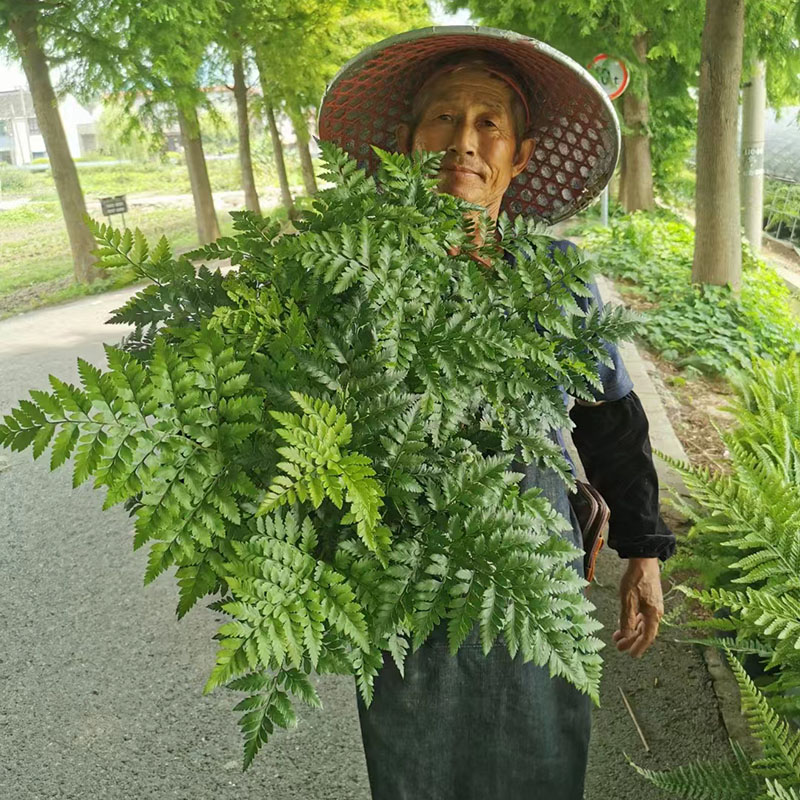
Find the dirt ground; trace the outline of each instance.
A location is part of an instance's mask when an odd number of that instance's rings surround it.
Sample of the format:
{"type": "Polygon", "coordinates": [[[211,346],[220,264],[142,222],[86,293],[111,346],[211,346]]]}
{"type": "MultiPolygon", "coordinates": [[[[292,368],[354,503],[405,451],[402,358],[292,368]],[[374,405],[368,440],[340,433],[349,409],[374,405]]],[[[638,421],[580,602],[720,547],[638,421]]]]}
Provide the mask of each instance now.
{"type": "Polygon", "coordinates": [[[728,471],[728,452],[719,433],[732,423],[733,416],[723,408],[733,399],[733,393],[722,379],[696,378],[683,382],[678,368],[661,358],[655,353],[648,351],[649,356],[658,369],[672,396],[671,401],[665,399],[666,410],[672,426],[693,464],[704,466],[720,471],[728,471]]]}
{"type": "MultiPolygon", "coordinates": [[[[690,460],[695,465],[706,466],[719,471],[728,471],[728,457],[725,445],[718,432],[732,424],[733,416],[724,409],[734,399],[734,393],[724,379],[704,376],[686,377],[680,368],[665,359],[641,342],[636,345],[645,349],[649,358],[657,368],[667,392],[662,398],[670,421],[690,460]]],[[[627,306],[638,311],[651,310],[657,306],[626,290],[627,281],[614,279],[627,306]]]]}
{"type": "Polygon", "coordinates": [[[0,298],[0,318],[16,309],[32,307],[41,303],[41,301],[53,294],[72,285],[75,280],[71,274],[58,279],[20,288],[0,298]]]}

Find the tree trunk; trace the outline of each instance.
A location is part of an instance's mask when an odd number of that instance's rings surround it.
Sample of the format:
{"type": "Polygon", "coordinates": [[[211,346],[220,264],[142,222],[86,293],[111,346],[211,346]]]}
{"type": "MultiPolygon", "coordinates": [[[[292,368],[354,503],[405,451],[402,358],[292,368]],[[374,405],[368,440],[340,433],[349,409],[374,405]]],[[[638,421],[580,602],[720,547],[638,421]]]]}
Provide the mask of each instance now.
{"type": "Polygon", "coordinates": [[[649,127],[649,96],[646,70],[647,32],[634,36],[633,46],[638,62],[642,66],[643,84],[641,95],[636,95],[630,87],[622,96],[622,104],[623,118],[626,126],[634,130],[632,134],[623,136],[620,179],[618,200],[627,212],[653,209],[655,204],[654,199],[649,127]]]}
{"type": "Polygon", "coordinates": [[[308,139],[304,140],[298,138],[297,143],[300,157],[302,173],[307,195],[312,195],[316,193],[318,188],[316,182],[313,163],[309,147],[309,143],[308,139]]]}
{"type": "Polygon", "coordinates": [[[178,118],[190,182],[192,190],[199,241],[201,245],[209,243],[218,238],[220,234],[205,160],[196,108],[193,104],[184,104],[178,101],[177,106],[178,118]]]}
{"type": "Polygon", "coordinates": [[[302,110],[297,102],[293,101],[288,110],[295,133],[304,183],[307,195],[313,195],[318,191],[309,145],[310,138],[307,122],[302,110]]]}
{"type": "Polygon", "coordinates": [[[295,209],[292,196],[290,191],[283,153],[283,148],[276,121],[273,108],[268,99],[265,99],[265,108],[267,120],[270,131],[272,142],[276,168],[278,175],[283,203],[287,210],[290,219],[295,218],[295,209]]]}
{"type": "Polygon", "coordinates": [[[237,108],[238,136],[238,148],[240,167],[245,198],[245,205],[247,209],[260,214],[260,205],[253,172],[250,142],[250,136],[247,93],[242,56],[238,54],[233,61],[233,70],[234,82],[233,91],[237,108]]]}
{"type": "Polygon", "coordinates": [[[696,222],[692,282],[722,285],[729,283],[734,290],[739,290],[741,279],[740,193],[737,152],[738,99],[742,62],[744,19],[744,0],[706,0],[704,28],[702,33],[698,104],[698,126],[696,156],[696,222]]]}
{"type": "Polygon", "coordinates": [[[273,151],[281,192],[283,204],[286,208],[289,219],[295,219],[296,213],[292,196],[290,191],[283,153],[283,149],[270,97],[266,76],[265,66],[257,59],[257,66],[261,84],[264,107],[273,147],[273,151]]]}
{"type": "Polygon", "coordinates": [[[76,281],[89,284],[96,279],[106,276],[106,272],[94,266],[96,260],[92,252],[96,246],[95,240],[85,222],[86,207],[76,167],[71,156],[50,77],[48,63],[39,41],[36,10],[30,4],[23,13],[11,17],[10,28],[14,36],[29,86],[37,119],[45,145],[70,243],[76,281]]]}
{"type": "Polygon", "coordinates": [[[763,220],[764,157],[765,131],[766,79],[766,65],[764,61],[757,60],[752,63],[750,80],[742,89],[742,122],[740,179],[742,196],[742,222],[745,234],[754,252],[759,254],[761,247],[763,220]]]}

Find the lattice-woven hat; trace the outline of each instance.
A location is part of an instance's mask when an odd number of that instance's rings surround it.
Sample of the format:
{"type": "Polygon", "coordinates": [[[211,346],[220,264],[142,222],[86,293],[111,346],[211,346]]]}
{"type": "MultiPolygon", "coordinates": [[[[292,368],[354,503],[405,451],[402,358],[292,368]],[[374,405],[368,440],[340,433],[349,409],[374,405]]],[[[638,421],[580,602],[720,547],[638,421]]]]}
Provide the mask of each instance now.
{"type": "Polygon", "coordinates": [[[379,162],[369,145],[392,151],[397,149],[395,131],[398,123],[411,121],[411,102],[417,90],[434,71],[439,57],[456,50],[480,48],[501,54],[514,64],[533,115],[528,133],[538,141],[527,167],[509,184],[501,207],[512,219],[519,214],[536,217],[552,224],[568,217],[587,206],[603,190],[613,174],[620,152],[620,127],[613,105],[595,79],[571,58],[541,41],[509,31],[477,26],[438,26],[409,31],[386,39],[366,49],[345,64],[328,85],[322,99],[318,121],[318,137],[338,144],[372,174],[379,162]]]}

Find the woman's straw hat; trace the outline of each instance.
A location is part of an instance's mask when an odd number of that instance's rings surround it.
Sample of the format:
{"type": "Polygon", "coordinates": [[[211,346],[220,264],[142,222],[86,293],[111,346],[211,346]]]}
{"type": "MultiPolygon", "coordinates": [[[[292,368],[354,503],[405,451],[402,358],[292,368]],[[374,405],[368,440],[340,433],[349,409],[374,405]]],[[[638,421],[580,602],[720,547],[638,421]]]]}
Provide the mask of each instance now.
{"type": "Polygon", "coordinates": [[[318,121],[318,138],[338,144],[372,174],[379,162],[369,145],[392,151],[397,150],[395,131],[399,122],[411,123],[411,102],[418,89],[436,69],[442,57],[457,50],[487,50],[501,55],[513,64],[532,117],[527,133],[537,140],[529,165],[510,183],[501,207],[512,219],[519,214],[539,218],[551,224],[567,218],[588,205],[607,185],[617,164],[620,148],[620,127],[613,105],[598,82],[574,60],[543,42],[509,31],[477,26],[438,26],[409,31],[383,40],[366,49],[345,64],[328,85],[322,99],[318,121]]]}

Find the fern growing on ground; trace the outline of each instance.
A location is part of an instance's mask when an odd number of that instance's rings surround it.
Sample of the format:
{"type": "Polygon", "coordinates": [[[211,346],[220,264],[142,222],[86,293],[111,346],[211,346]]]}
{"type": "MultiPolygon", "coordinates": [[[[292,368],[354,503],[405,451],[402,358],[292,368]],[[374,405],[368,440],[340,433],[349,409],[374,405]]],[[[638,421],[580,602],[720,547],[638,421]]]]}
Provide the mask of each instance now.
{"type": "Polygon", "coordinates": [[[751,374],[740,373],[735,382],[738,398],[730,408],[738,424],[721,435],[731,454],[730,474],[713,474],[708,468],[694,467],[659,453],[682,477],[690,496],[688,500],[673,492],[670,503],[693,522],[690,531],[683,539],[668,571],[689,568],[695,572],[694,585],[682,584],[676,588],[708,610],[726,615],[681,622],[682,627],[726,634],[726,640],[712,637],[686,640],[725,649],[741,691],[743,709],[754,737],[762,746],[764,757],[751,763],[732,742],[735,758],[733,763],[693,765],[662,773],[636,769],[659,786],[685,798],[740,798],[750,800],[797,798],[800,790],[800,734],[792,720],[800,711],[800,560],[800,358],[792,354],[779,364],[757,359],[751,374]],[[756,687],[734,654],[759,656],[767,672],[756,687]]]}
{"type": "Polygon", "coordinates": [[[684,626],[725,632],[736,637],[730,647],[759,656],[775,674],[761,686],[782,713],[800,715],[800,661],[800,415],[800,357],[792,355],[780,364],[758,359],[750,376],[740,373],[735,382],[738,398],[729,408],[737,423],[733,429],[719,432],[730,452],[731,474],[714,474],[707,468],[695,468],[660,454],[682,477],[691,497],[688,501],[675,494],[669,502],[693,522],[668,571],[688,568],[696,571],[695,587],[680,585],[679,590],[712,611],[723,611],[727,616],[690,620],[684,626]]]}
{"type": "Polygon", "coordinates": [[[723,646],[740,690],[742,708],[751,732],[761,749],[761,756],[751,762],[742,750],[733,740],[729,740],[735,757],[729,762],[702,762],[658,772],[638,766],[626,755],[628,762],[647,780],[676,796],[690,800],[797,800],[800,795],[800,732],[778,717],[767,700],[754,684],[729,647],[723,646]]]}
{"type": "Polygon", "coordinates": [[[134,519],[133,547],[149,546],[145,583],[173,567],[179,587],[178,617],[211,594],[211,607],[229,616],[217,633],[219,652],[205,691],[222,686],[248,694],[240,703],[245,769],[275,728],[295,723],[293,697],[313,706],[321,704],[309,676],[315,673],[353,674],[367,704],[385,650],[399,665],[442,621],[453,653],[477,624],[485,652],[497,644],[562,676],[598,702],[602,643],[594,634],[600,628],[571,563],[582,554],[562,534],[570,525],[536,488],[520,494],[514,463],[536,460],[554,468],[568,487],[574,481],[551,432],[571,426],[558,385],[590,401],[599,362],[610,363],[602,343],[633,334],[637,319],[619,307],[583,315],[572,294],[587,296],[591,265],[579,249],[547,258],[543,227],[501,217],[496,232],[518,261],[513,269],[494,242],[492,221],[483,213],[478,223],[488,235],[477,254],[492,260],[491,270],[467,256],[474,248],[464,212],[478,207],[434,190],[441,154],[394,155],[376,149],[382,163],[378,184],[335,146],[321,143],[332,187],[320,193],[298,223],[298,235],[282,235],[279,223],[247,212],[234,213],[236,234],[175,260],[165,239],[151,250],[141,234],[93,224],[103,267],[127,266],[152,282],[116,311],[110,321],[136,326],[119,346],[106,346],[107,370],[79,360],[80,388],[50,376],[52,391],[32,391],[0,424],[0,444],[40,457],[49,446],[52,470],[72,459],[74,486],[90,478],[106,491],[105,508],[122,502],[134,519]],[[222,276],[190,261],[228,257],[239,269],[222,276]]]}

